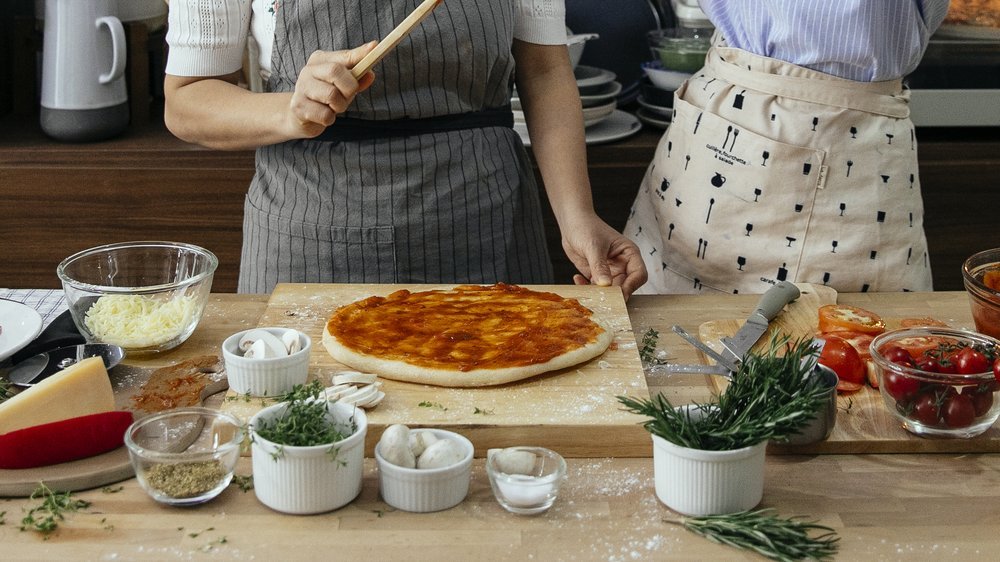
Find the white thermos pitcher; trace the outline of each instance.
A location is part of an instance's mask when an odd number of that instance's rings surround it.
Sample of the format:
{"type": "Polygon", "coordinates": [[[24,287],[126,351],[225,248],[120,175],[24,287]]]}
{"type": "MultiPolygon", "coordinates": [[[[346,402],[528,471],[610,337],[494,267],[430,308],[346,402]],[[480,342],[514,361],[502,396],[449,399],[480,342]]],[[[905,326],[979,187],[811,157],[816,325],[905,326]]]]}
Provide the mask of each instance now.
{"type": "Polygon", "coordinates": [[[92,141],[104,139],[122,132],[127,126],[129,117],[125,79],[126,47],[124,28],[116,16],[117,0],[45,0],[45,10],[41,110],[40,119],[42,129],[53,138],[68,141],[92,141]]]}

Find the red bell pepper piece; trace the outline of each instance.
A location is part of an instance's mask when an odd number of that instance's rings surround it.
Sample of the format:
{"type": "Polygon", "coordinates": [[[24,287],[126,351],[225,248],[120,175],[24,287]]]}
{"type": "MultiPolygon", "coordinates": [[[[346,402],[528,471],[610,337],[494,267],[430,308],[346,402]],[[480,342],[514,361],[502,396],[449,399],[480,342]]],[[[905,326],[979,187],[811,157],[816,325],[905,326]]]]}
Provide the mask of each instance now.
{"type": "Polygon", "coordinates": [[[0,469],[22,469],[61,463],[97,455],[123,446],[125,431],[133,421],[133,413],[125,411],[109,411],[25,428],[0,435],[0,469]]]}

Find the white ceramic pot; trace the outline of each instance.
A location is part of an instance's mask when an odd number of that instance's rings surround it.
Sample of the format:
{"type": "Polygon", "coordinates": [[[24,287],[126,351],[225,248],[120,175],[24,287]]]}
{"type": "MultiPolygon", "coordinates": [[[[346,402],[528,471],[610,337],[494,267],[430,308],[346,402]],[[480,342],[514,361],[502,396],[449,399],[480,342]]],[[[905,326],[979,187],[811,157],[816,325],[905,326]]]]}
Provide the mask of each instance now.
{"type": "Polygon", "coordinates": [[[362,486],[364,447],[368,424],[364,410],[339,403],[329,403],[329,419],[343,427],[349,427],[352,421],[356,426],[354,433],[342,441],[328,445],[304,447],[278,445],[259,436],[255,430],[262,420],[269,420],[281,415],[288,403],[280,403],[261,410],[250,421],[252,466],[255,493],[259,501],[273,510],[291,514],[311,514],[331,511],[349,503],[360,493],[362,486]]]}
{"type": "Polygon", "coordinates": [[[299,340],[300,350],[288,356],[259,358],[245,357],[239,349],[239,343],[242,337],[252,330],[246,330],[232,335],[223,342],[222,348],[229,388],[237,394],[247,394],[251,396],[276,396],[292,390],[295,385],[305,384],[308,378],[311,338],[307,335],[294,329],[269,327],[252,329],[267,331],[279,339],[287,332],[295,332],[299,340]]]}
{"type": "Polygon", "coordinates": [[[414,432],[426,431],[433,433],[437,439],[450,439],[459,445],[464,453],[462,460],[454,465],[439,468],[427,469],[409,468],[397,466],[385,460],[378,445],[374,448],[379,477],[380,494],[386,503],[398,509],[411,512],[432,512],[448,509],[462,502],[468,493],[474,448],[471,442],[462,435],[447,430],[431,429],[413,429],[414,432]]]}
{"type": "Polygon", "coordinates": [[[698,516],[732,513],[750,509],[760,503],[763,493],[766,441],[750,447],[725,451],[714,451],[694,449],[679,446],[652,434],[655,491],[658,499],[671,509],[685,515],[698,516]]]}

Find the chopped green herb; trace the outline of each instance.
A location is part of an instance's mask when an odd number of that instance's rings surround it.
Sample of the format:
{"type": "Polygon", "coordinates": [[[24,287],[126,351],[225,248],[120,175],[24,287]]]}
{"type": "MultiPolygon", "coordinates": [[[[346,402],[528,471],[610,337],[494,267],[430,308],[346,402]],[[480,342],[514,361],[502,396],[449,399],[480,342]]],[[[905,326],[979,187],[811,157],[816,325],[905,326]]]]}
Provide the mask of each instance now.
{"type": "Polygon", "coordinates": [[[214,489],[225,479],[226,475],[225,469],[219,460],[157,464],[150,467],[146,474],[146,479],[150,487],[172,498],[193,498],[209,492],[214,489]]]}
{"type": "Polygon", "coordinates": [[[418,405],[418,407],[437,409],[443,411],[449,410],[441,404],[436,402],[426,401],[421,401],[418,405]]]}
{"type": "Polygon", "coordinates": [[[112,494],[117,493],[123,490],[125,486],[121,485],[116,487],[112,487],[108,486],[101,489],[102,493],[108,494],[112,494]]]}
{"type": "MultiPolygon", "coordinates": [[[[313,446],[338,443],[358,430],[356,424],[351,418],[349,426],[343,427],[332,422],[329,417],[329,402],[320,398],[324,388],[318,380],[305,385],[295,385],[291,391],[282,396],[280,400],[287,403],[287,407],[279,417],[261,421],[253,431],[257,435],[280,446],[272,455],[276,460],[283,455],[283,446],[313,446]]],[[[338,449],[332,446],[330,453],[332,459],[336,460],[338,449]]]]}
{"type": "Polygon", "coordinates": [[[196,538],[202,534],[206,532],[213,531],[215,527],[209,527],[201,531],[194,532],[188,533],[188,536],[192,538],[196,538]]]}
{"type": "Polygon", "coordinates": [[[649,328],[645,333],[642,338],[641,346],[639,352],[640,358],[643,365],[650,365],[658,363],[656,356],[656,345],[657,347],[659,332],[652,328],[649,328]]]}
{"type": "Polygon", "coordinates": [[[59,522],[64,520],[64,513],[77,511],[88,507],[92,504],[88,501],[71,498],[71,492],[59,492],[51,490],[45,483],[40,483],[30,496],[30,500],[41,499],[42,503],[28,511],[27,515],[21,520],[20,531],[33,531],[42,533],[47,538],[58,526],[59,522]]]}
{"type": "Polygon", "coordinates": [[[245,493],[249,491],[253,490],[254,486],[253,475],[234,475],[231,483],[236,485],[241,491],[245,493]]]}
{"type": "Polygon", "coordinates": [[[663,520],[668,523],[680,525],[690,531],[700,535],[715,543],[753,551],[772,560],[787,561],[808,559],[823,560],[832,558],[838,549],[839,538],[832,528],[804,520],[800,517],[782,518],[773,515],[771,509],[762,509],[755,511],[745,511],[732,514],[696,517],[684,517],[678,520],[663,520]]]}
{"type": "Polygon", "coordinates": [[[473,414],[490,415],[494,414],[495,413],[495,409],[482,409],[478,407],[474,407],[474,409],[473,414]]]}

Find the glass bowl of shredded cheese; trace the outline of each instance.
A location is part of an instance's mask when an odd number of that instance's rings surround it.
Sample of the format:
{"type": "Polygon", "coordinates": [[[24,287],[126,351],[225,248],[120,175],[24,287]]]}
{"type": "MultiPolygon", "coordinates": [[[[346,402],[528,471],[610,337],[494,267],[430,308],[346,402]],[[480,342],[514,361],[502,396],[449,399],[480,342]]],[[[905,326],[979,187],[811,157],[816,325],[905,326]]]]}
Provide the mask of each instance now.
{"type": "Polygon", "coordinates": [[[57,269],[74,322],[88,342],[113,344],[123,347],[128,354],[146,354],[162,352],[178,346],[191,335],[199,322],[207,302],[218,261],[213,253],[201,247],[176,242],[144,241],[104,245],[79,252],[62,261],[57,269]]]}

